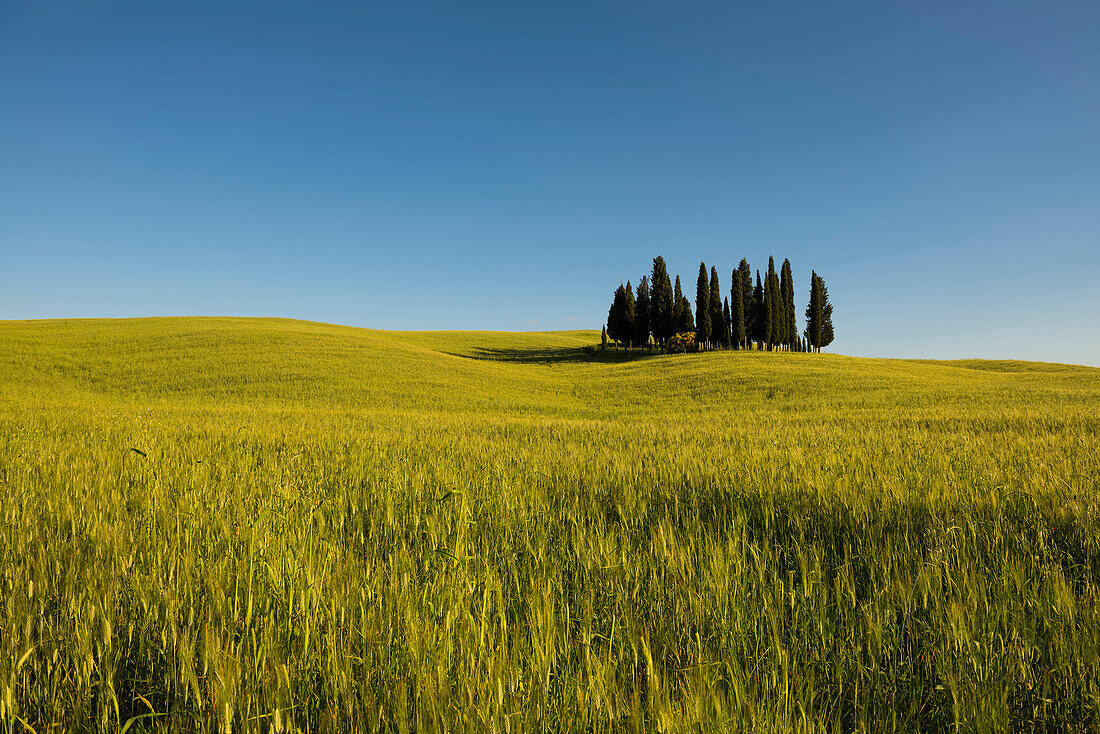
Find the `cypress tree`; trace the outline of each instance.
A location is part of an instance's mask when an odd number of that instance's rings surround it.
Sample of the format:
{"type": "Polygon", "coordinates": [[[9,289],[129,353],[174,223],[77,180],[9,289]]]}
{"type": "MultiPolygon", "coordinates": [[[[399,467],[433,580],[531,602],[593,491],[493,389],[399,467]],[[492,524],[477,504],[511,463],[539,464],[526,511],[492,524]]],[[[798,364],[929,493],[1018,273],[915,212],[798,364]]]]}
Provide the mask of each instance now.
{"type": "Polygon", "coordinates": [[[674,318],[675,304],[672,287],[665,262],[660,255],[653,259],[653,267],[650,285],[650,330],[658,344],[663,345],[672,334],[675,327],[674,318]]]}
{"type": "Polygon", "coordinates": [[[773,350],[780,350],[785,341],[785,332],[786,320],[783,311],[783,305],[780,284],[777,272],[771,277],[772,286],[771,291],[772,297],[771,308],[772,306],[773,331],[772,342],[773,350]]]}
{"type": "Polygon", "coordinates": [[[765,340],[769,352],[776,345],[779,332],[777,297],[774,288],[775,273],[773,257],[769,257],[768,269],[764,280],[765,340]]]}
{"type": "Polygon", "coordinates": [[[710,340],[712,328],[711,319],[711,310],[709,302],[711,294],[708,284],[705,264],[701,261],[697,282],[696,307],[696,340],[701,346],[710,340]]]}
{"type": "Polygon", "coordinates": [[[609,309],[607,320],[607,328],[608,336],[613,340],[617,342],[621,341],[623,337],[622,331],[623,315],[625,311],[625,287],[621,285],[615,290],[612,304],[609,309]]]}
{"type": "Polygon", "coordinates": [[[636,289],[635,326],[634,343],[645,348],[648,344],[650,329],[649,321],[650,315],[650,291],[647,277],[643,275],[636,289]]]}
{"type": "Polygon", "coordinates": [[[601,347],[606,349],[608,341],[607,331],[606,328],[606,324],[602,327],[601,338],[601,347]]]}
{"type": "Polygon", "coordinates": [[[728,341],[728,338],[723,336],[723,332],[728,332],[723,316],[719,279],[716,268],[712,266],[710,273],[709,297],[708,301],[710,310],[710,341],[715,345],[721,345],[728,341]]]}
{"type": "Polygon", "coordinates": [[[633,347],[634,338],[636,327],[636,306],[633,289],[629,280],[624,288],[625,302],[625,308],[623,316],[623,327],[625,340],[629,347],[633,347]]]}
{"type": "Polygon", "coordinates": [[[743,258],[738,267],[737,271],[740,275],[741,287],[739,291],[742,309],[745,334],[743,338],[745,349],[749,348],[749,342],[754,338],[755,328],[754,293],[752,279],[752,272],[747,260],[743,258]]]}
{"type": "Polygon", "coordinates": [[[819,277],[820,284],[822,321],[820,347],[827,347],[833,342],[834,336],[832,318],[832,305],[829,301],[828,294],[828,290],[824,280],[819,277]]]}
{"type": "Polygon", "coordinates": [[[794,288],[792,272],[789,259],[785,259],[781,269],[781,295],[784,319],[784,329],[785,345],[793,351],[798,334],[794,301],[794,288]]]}
{"type": "Polygon", "coordinates": [[[813,270],[811,277],[809,302],[805,311],[806,325],[805,334],[809,350],[816,351],[819,347],[821,342],[822,312],[820,278],[813,270]]]}
{"type": "Polygon", "coordinates": [[[771,351],[771,339],[775,331],[775,323],[772,317],[775,309],[772,308],[774,300],[771,295],[771,277],[766,275],[763,284],[763,345],[764,351],[771,351]]]}
{"type": "Polygon", "coordinates": [[[674,291],[674,301],[676,305],[674,312],[674,334],[695,331],[695,325],[691,309],[690,303],[687,298],[683,295],[679,275],[676,276],[674,291]]]}
{"type": "Polygon", "coordinates": [[[764,343],[766,339],[766,323],[765,314],[764,291],[761,280],[760,272],[757,268],[756,275],[756,284],[753,293],[753,327],[752,340],[756,341],[760,349],[764,349],[764,343]]]}
{"type": "Polygon", "coordinates": [[[731,338],[737,349],[745,348],[747,337],[745,314],[745,303],[743,295],[744,291],[742,278],[743,274],[739,267],[733,271],[731,292],[732,304],[730,313],[731,329],[731,338]]]}
{"type": "Polygon", "coordinates": [[[769,265],[766,284],[769,314],[771,321],[771,328],[769,340],[772,349],[778,349],[786,342],[786,321],[779,278],[774,267],[774,258],[769,256],[769,265]]]}
{"type": "Polygon", "coordinates": [[[689,299],[685,296],[681,296],[680,323],[678,324],[677,333],[687,333],[695,331],[695,324],[689,299]]]}
{"type": "Polygon", "coordinates": [[[723,339],[721,345],[724,348],[731,348],[731,337],[732,329],[731,312],[728,297],[723,302],[723,339]]]}

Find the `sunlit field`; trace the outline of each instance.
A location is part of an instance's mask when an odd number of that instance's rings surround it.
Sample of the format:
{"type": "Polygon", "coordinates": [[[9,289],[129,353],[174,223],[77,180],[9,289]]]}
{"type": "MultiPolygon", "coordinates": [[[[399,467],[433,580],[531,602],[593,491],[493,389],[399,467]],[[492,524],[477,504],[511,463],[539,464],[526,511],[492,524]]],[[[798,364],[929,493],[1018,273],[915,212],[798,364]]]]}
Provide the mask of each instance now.
{"type": "Polygon", "coordinates": [[[292,320],[196,319],[0,322],[0,723],[6,732],[83,730],[176,731],[910,731],[1097,730],[1100,718],[1100,370],[1047,363],[868,360],[825,354],[714,353],[648,356],[595,349],[600,333],[381,332],[292,320]]]}

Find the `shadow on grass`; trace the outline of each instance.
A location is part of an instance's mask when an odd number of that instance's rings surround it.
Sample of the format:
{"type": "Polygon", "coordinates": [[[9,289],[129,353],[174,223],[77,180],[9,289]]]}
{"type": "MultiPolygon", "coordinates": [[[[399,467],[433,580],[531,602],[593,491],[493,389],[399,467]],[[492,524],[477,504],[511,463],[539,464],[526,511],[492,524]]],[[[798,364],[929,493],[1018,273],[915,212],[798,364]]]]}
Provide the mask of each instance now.
{"type": "Polygon", "coordinates": [[[473,359],[502,362],[536,364],[581,363],[616,363],[633,361],[660,354],[656,351],[615,349],[602,350],[597,347],[547,347],[545,348],[474,348],[471,353],[455,355],[473,359]]]}

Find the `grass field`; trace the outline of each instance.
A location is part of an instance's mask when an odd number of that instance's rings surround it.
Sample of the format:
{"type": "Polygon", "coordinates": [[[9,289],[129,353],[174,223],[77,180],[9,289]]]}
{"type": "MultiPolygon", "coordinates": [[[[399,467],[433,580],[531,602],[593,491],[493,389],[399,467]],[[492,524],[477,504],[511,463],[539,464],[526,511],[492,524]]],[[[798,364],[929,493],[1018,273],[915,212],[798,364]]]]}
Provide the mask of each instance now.
{"type": "Polygon", "coordinates": [[[382,332],[286,320],[184,319],[0,322],[0,721],[5,731],[146,730],[624,731],[1098,730],[1100,719],[1100,369],[1041,363],[866,360],[832,355],[733,353],[641,357],[585,351],[599,333],[382,332]]]}

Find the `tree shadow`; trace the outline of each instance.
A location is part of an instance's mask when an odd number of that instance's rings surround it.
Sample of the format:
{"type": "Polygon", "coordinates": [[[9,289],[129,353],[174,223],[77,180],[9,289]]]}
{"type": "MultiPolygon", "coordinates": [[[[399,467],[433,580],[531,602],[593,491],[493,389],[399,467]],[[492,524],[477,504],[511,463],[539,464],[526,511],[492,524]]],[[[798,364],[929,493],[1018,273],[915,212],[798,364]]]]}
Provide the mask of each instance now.
{"type": "Polygon", "coordinates": [[[660,354],[652,350],[601,349],[593,346],[577,347],[505,348],[485,348],[475,347],[472,352],[454,355],[479,360],[526,364],[597,363],[617,363],[635,361],[660,354]]]}

